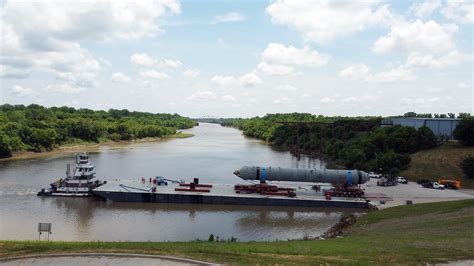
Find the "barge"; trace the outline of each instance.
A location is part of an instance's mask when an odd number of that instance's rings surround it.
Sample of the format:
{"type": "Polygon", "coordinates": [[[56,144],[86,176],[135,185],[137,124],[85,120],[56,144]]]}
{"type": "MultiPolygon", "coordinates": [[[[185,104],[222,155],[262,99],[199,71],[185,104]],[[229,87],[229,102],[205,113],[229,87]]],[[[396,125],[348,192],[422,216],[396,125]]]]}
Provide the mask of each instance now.
{"type": "Polygon", "coordinates": [[[231,184],[200,184],[196,178],[193,183],[175,182],[167,182],[164,184],[161,177],[157,177],[162,182],[159,186],[158,181],[148,182],[129,180],[120,180],[110,181],[103,185],[93,190],[94,194],[102,198],[116,202],[137,202],[160,203],[201,204],[208,204],[260,206],[282,206],[305,207],[342,208],[352,208],[363,209],[370,208],[369,202],[363,198],[333,197],[329,200],[324,192],[316,190],[314,183],[297,184],[286,182],[275,182],[271,184],[255,184],[245,185],[239,184],[235,185],[231,184]],[[255,188],[260,189],[258,192],[255,188]]]}

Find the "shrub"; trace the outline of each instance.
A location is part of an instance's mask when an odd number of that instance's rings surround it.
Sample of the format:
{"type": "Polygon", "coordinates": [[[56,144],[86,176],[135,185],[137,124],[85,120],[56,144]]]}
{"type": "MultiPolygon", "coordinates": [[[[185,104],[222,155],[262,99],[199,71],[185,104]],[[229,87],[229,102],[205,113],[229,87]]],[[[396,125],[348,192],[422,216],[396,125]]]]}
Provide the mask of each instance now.
{"type": "Polygon", "coordinates": [[[466,177],[470,178],[474,178],[474,156],[469,156],[463,160],[461,164],[461,167],[466,177]]]}
{"type": "Polygon", "coordinates": [[[470,117],[467,117],[460,121],[459,125],[456,128],[453,133],[455,139],[459,140],[463,145],[470,146],[474,146],[474,118],[470,117]]]}

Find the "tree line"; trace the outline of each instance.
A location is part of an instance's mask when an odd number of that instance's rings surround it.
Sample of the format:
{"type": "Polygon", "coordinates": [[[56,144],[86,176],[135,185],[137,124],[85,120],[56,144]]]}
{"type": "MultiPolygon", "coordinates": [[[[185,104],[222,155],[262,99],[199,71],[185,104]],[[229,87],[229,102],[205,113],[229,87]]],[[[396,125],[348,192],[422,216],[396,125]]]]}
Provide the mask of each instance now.
{"type": "Polygon", "coordinates": [[[222,125],[235,127],[242,130],[244,135],[265,140],[280,146],[284,146],[291,150],[300,153],[323,157],[338,165],[343,165],[348,168],[355,168],[367,171],[378,171],[387,172],[393,170],[400,170],[406,168],[410,161],[409,155],[422,149],[434,148],[438,142],[437,138],[428,127],[422,127],[418,129],[399,125],[386,127],[380,127],[382,117],[328,117],[303,113],[291,113],[289,114],[269,114],[265,116],[246,119],[226,119],[219,121],[222,125]]]}
{"type": "MultiPolygon", "coordinates": [[[[467,146],[474,146],[474,118],[468,116],[463,119],[456,128],[453,133],[454,137],[460,141],[462,145],[467,146]]],[[[461,164],[461,168],[463,171],[466,177],[474,178],[474,156],[469,156],[463,159],[461,164]]]]}
{"type": "Polygon", "coordinates": [[[175,134],[178,129],[191,128],[197,124],[191,119],[174,114],[151,113],[112,109],[105,111],[98,111],[87,109],[77,109],[70,107],[52,107],[48,108],[34,104],[26,106],[5,104],[0,106],[0,157],[10,157],[14,151],[33,151],[38,152],[51,149],[56,146],[69,143],[84,142],[97,142],[105,140],[111,140],[116,141],[138,139],[148,137],[160,137],[175,134]]]}

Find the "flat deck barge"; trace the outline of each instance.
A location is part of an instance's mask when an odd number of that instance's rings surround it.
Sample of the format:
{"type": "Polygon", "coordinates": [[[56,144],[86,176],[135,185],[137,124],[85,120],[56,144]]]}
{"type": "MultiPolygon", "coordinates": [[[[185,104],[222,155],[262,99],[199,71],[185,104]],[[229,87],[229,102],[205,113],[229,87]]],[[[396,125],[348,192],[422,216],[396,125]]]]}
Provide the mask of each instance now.
{"type": "Polygon", "coordinates": [[[143,182],[132,180],[117,180],[115,181],[109,181],[105,184],[93,190],[93,193],[101,198],[117,202],[138,202],[161,203],[202,204],[248,205],[273,206],[317,207],[334,208],[355,208],[362,209],[369,208],[369,204],[367,200],[362,198],[352,198],[334,197],[329,200],[320,192],[313,190],[309,184],[298,184],[283,182],[271,182],[293,189],[295,196],[291,197],[279,195],[264,195],[252,193],[248,194],[237,193],[234,188],[235,184],[213,184],[207,187],[199,186],[194,189],[188,189],[183,184],[175,183],[169,183],[168,185],[156,186],[147,182],[143,182]]]}

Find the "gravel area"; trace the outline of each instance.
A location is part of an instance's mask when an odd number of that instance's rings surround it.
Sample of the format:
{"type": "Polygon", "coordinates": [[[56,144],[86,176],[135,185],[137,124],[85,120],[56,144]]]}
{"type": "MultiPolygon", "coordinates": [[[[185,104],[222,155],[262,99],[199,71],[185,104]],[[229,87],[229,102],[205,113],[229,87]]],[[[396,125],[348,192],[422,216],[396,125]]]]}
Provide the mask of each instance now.
{"type": "Polygon", "coordinates": [[[424,188],[420,185],[414,182],[408,182],[408,184],[399,184],[395,186],[383,187],[376,184],[379,179],[371,179],[370,181],[363,185],[366,194],[372,194],[376,195],[380,194],[384,194],[386,198],[381,197],[380,199],[375,198],[371,199],[372,203],[376,205],[380,209],[406,204],[407,200],[411,200],[413,204],[420,203],[445,201],[467,199],[474,199],[474,190],[468,189],[454,190],[448,189],[440,190],[436,189],[424,188]],[[385,201],[385,204],[382,204],[381,201],[385,201]]]}

